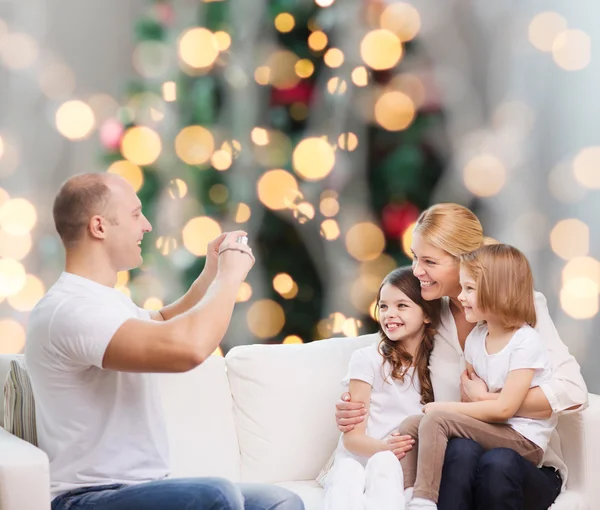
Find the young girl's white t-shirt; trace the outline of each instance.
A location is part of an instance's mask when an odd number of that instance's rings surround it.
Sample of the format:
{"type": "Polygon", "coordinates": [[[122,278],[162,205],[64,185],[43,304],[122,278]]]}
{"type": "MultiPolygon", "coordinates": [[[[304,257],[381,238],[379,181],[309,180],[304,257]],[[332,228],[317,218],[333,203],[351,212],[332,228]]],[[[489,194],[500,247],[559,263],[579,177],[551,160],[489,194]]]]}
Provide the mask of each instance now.
{"type": "MultiPolygon", "coordinates": [[[[372,386],[369,414],[367,422],[366,434],[370,437],[381,440],[385,439],[392,433],[397,431],[399,426],[406,417],[422,412],[420,381],[414,372],[414,368],[410,368],[405,376],[403,382],[391,377],[392,366],[387,361],[383,363],[384,359],[379,349],[379,342],[367,347],[356,350],[351,357],[347,374],[342,381],[343,385],[347,386],[352,378],[366,382],[372,386]]],[[[340,456],[349,456],[358,460],[364,465],[368,459],[353,454],[347,451],[343,444],[343,434],[339,440],[336,455],[336,459],[340,456]]]]}
{"type": "MultiPolygon", "coordinates": [[[[534,376],[530,386],[532,388],[548,382],[552,375],[552,367],[544,346],[538,332],[529,326],[523,326],[514,333],[510,341],[500,352],[493,354],[488,354],[485,344],[488,331],[487,324],[483,323],[477,325],[467,337],[465,345],[465,360],[472,365],[477,375],[486,382],[489,391],[493,393],[498,392],[503,388],[510,371],[521,369],[535,369],[534,376]]],[[[547,448],[550,437],[557,423],[558,417],[554,415],[547,420],[516,417],[510,418],[507,422],[512,428],[544,450],[547,448]]]]}

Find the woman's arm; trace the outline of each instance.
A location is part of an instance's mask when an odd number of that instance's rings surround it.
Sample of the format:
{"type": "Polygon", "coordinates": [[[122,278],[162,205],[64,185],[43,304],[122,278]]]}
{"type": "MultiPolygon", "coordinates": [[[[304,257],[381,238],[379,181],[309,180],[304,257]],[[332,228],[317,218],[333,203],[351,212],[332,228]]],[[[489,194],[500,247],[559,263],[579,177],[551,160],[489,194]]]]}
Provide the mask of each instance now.
{"type": "Polygon", "coordinates": [[[361,380],[351,379],[349,385],[349,391],[355,400],[365,403],[365,408],[367,412],[364,421],[356,424],[353,430],[344,433],[343,438],[343,442],[346,449],[352,453],[362,456],[369,457],[381,451],[390,450],[390,447],[386,441],[377,440],[366,435],[366,428],[368,420],[368,414],[370,407],[370,397],[372,388],[371,385],[361,380]]]}
{"type": "Polygon", "coordinates": [[[438,409],[445,410],[462,414],[487,422],[503,422],[514,416],[521,407],[524,401],[534,376],[535,369],[518,369],[510,372],[502,390],[497,399],[487,400],[476,402],[460,402],[438,403],[427,404],[424,408],[425,413],[438,409]]]}

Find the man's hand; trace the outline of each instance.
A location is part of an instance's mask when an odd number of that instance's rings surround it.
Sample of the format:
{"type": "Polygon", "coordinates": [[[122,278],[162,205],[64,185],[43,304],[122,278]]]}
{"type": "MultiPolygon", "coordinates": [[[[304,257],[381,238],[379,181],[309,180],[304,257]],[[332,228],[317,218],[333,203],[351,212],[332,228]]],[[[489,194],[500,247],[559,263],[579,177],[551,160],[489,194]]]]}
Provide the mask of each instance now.
{"type": "Polygon", "coordinates": [[[399,435],[399,433],[393,433],[387,440],[388,445],[390,446],[390,450],[394,453],[398,460],[400,460],[405,457],[406,453],[412,449],[416,441],[409,435],[399,435]]]}
{"type": "Polygon", "coordinates": [[[348,432],[354,429],[355,425],[363,421],[367,411],[364,408],[364,404],[360,402],[350,402],[351,398],[349,393],[342,394],[341,398],[336,404],[336,423],[340,432],[348,432]]]}
{"type": "Polygon", "coordinates": [[[466,369],[461,375],[461,385],[460,383],[461,399],[464,402],[475,402],[484,400],[489,391],[486,383],[474,373],[470,377],[466,369]]]}
{"type": "Polygon", "coordinates": [[[251,248],[247,245],[237,242],[238,237],[248,235],[243,231],[235,231],[226,234],[225,238],[219,243],[217,254],[217,272],[229,276],[238,277],[240,282],[244,281],[248,273],[255,263],[255,259],[251,248]]]}

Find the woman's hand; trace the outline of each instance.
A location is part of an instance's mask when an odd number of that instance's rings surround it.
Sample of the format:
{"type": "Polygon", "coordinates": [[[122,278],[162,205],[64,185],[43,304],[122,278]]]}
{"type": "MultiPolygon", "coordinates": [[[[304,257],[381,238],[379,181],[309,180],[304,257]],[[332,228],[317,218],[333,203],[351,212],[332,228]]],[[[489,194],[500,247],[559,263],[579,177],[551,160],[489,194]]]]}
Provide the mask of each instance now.
{"type": "Polygon", "coordinates": [[[350,402],[351,398],[349,393],[345,391],[342,395],[340,400],[336,404],[336,423],[340,432],[348,432],[354,429],[355,425],[363,421],[366,411],[364,408],[364,404],[360,402],[350,402]]]}
{"type": "Polygon", "coordinates": [[[487,400],[486,395],[487,397],[489,391],[486,383],[474,373],[469,377],[467,370],[465,370],[461,375],[461,385],[460,383],[461,399],[464,402],[479,402],[477,401],[487,400]]]}
{"type": "Polygon", "coordinates": [[[424,414],[435,411],[441,411],[458,412],[456,408],[462,404],[454,402],[432,402],[425,405],[422,410],[424,414]]]}

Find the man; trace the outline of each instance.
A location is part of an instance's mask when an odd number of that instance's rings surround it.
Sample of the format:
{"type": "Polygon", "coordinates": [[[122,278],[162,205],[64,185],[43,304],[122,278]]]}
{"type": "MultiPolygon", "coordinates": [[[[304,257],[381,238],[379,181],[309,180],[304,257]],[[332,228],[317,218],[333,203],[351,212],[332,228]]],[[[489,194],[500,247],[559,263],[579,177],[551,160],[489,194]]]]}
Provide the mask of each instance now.
{"type": "Polygon", "coordinates": [[[69,179],[61,188],[54,202],[54,222],[66,250],[66,270],[31,313],[25,351],[25,356],[36,400],[38,443],[50,458],[52,509],[140,510],[261,509],[300,510],[305,508],[297,495],[275,486],[232,483],[220,478],[169,479],[167,434],[153,373],[187,371],[201,364],[218,346],[228,327],[238,290],[254,263],[251,248],[236,240],[246,232],[239,231],[223,234],[209,244],[205,268],[184,296],[172,304],[152,313],[139,308],[126,296],[114,288],[118,272],[139,266],[142,260],[140,244],[144,235],[153,228],[142,213],[142,204],[131,186],[122,178],[109,174],[82,174],[69,179]]]}

